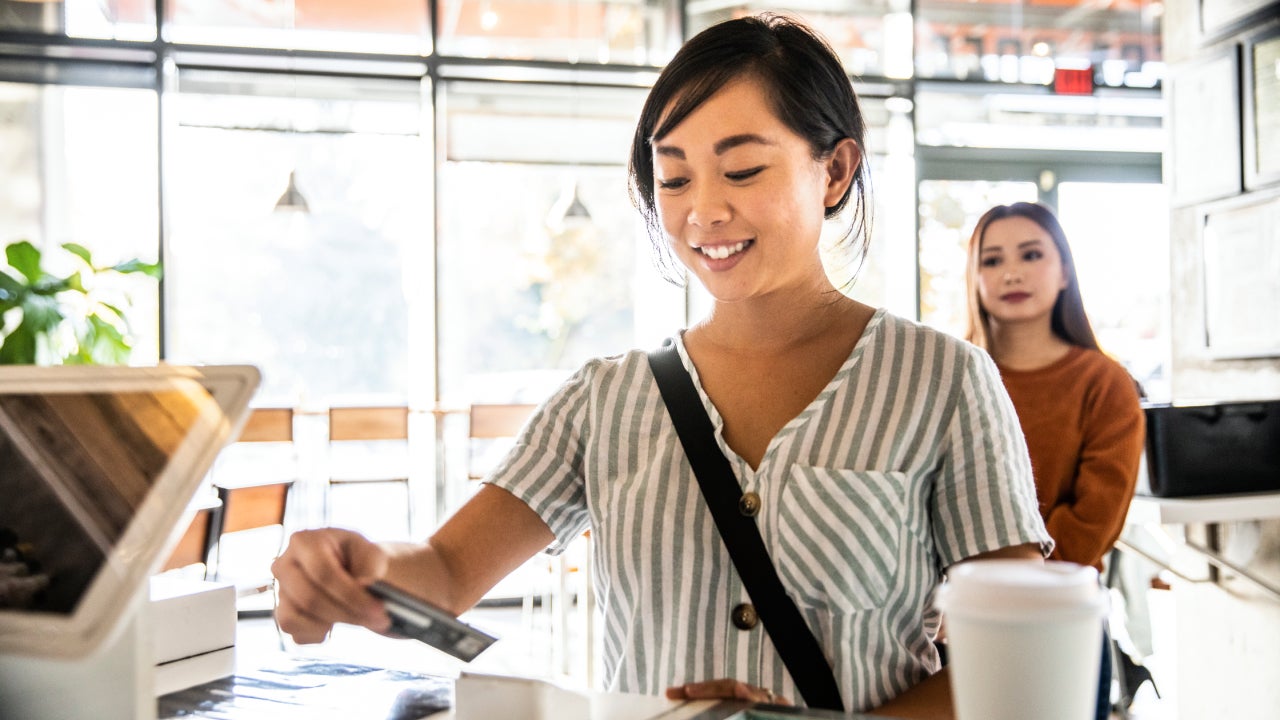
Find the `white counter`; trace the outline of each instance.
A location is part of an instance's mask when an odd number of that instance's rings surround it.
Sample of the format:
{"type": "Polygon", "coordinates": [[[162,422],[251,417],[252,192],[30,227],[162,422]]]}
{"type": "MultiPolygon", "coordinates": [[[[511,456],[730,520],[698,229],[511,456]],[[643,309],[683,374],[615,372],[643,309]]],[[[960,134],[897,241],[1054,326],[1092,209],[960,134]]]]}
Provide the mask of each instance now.
{"type": "Polygon", "coordinates": [[[1139,524],[1153,522],[1159,524],[1216,523],[1280,518],[1280,493],[1258,493],[1250,494],[1177,498],[1162,498],[1136,494],[1131,504],[1128,517],[1128,522],[1139,524]]]}

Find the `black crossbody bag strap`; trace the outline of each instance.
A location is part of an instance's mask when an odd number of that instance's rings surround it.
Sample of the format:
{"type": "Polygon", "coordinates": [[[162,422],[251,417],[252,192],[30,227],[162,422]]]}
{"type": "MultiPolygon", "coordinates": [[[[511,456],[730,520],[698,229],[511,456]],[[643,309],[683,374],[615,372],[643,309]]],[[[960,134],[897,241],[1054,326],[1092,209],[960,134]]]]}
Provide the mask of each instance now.
{"type": "Polygon", "coordinates": [[[724,543],[763,624],[803,699],[809,707],[843,711],[843,704],[832,670],[815,637],[792,599],[787,595],[754,520],[738,511],[742,490],[729,462],[714,440],[714,429],[689,374],[684,368],[673,340],[667,339],[661,348],[648,354],[649,363],[669,413],[724,543]]]}

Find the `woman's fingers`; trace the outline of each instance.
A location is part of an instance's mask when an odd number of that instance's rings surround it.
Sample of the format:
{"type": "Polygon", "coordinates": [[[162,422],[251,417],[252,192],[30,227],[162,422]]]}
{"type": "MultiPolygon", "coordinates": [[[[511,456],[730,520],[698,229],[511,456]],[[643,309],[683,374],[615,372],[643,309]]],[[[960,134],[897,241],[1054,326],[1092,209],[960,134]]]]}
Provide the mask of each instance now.
{"type": "Polygon", "coordinates": [[[707,699],[736,699],[750,702],[783,705],[791,705],[790,701],[774,694],[770,689],[753,686],[734,679],[724,678],[714,680],[689,683],[667,689],[666,696],[670,699],[684,699],[688,700],[707,699]]]}
{"type": "Polygon", "coordinates": [[[271,566],[277,580],[279,599],[276,615],[280,628],[301,643],[322,642],[335,622],[358,624],[377,631],[384,631],[390,622],[383,605],[366,591],[365,586],[385,573],[387,562],[385,554],[378,546],[354,532],[332,529],[295,532],[286,550],[271,566]]]}
{"type": "Polygon", "coordinates": [[[284,601],[283,596],[275,612],[276,622],[280,629],[291,636],[296,643],[303,644],[319,643],[324,641],[333,627],[333,623],[308,615],[296,606],[284,601]]]}

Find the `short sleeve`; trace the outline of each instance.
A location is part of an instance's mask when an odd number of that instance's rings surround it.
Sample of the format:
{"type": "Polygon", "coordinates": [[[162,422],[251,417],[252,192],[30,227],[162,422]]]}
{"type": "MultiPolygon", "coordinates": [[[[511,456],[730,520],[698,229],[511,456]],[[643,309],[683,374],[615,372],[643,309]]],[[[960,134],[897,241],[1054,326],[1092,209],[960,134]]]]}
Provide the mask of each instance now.
{"type": "Polygon", "coordinates": [[[964,365],[943,442],[942,456],[935,484],[932,514],[935,548],[942,568],[978,554],[1025,543],[1037,543],[1046,557],[1054,546],[1039,513],[1030,460],[1014,407],[1001,382],[995,364],[983,350],[968,345],[960,360],[964,365]]]}
{"type": "Polygon", "coordinates": [[[587,379],[591,368],[587,365],[570,378],[532,415],[512,449],[484,481],[509,492],[524,502],[539,515],[556,536],[546,553],[558,555],[589,526],[583,470],[590,411],[587,379]]]}

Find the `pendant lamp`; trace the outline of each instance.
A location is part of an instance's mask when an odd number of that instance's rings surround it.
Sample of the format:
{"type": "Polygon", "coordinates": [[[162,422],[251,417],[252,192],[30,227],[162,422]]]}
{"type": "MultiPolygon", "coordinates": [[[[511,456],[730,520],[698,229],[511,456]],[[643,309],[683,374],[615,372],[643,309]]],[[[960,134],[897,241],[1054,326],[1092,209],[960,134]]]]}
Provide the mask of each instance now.
{"type": "Polygon", "coordinates": [[[578,193],[578,184],[575,182],[572,187],[570,202],[565,209],[563,216],[565,220],[575,219],[589,222],[592,218],[589,212],[581,200],[578,193]]]}
{"type": "Polygon", "coordinates": [[[289,177],[288,183],[285,190],[275,204],[275,211],[294,211],[304,213],[309,212],[309,206],[305,198],[297,187],[296,180],[296,171],[291,171],[289,177]]]}

